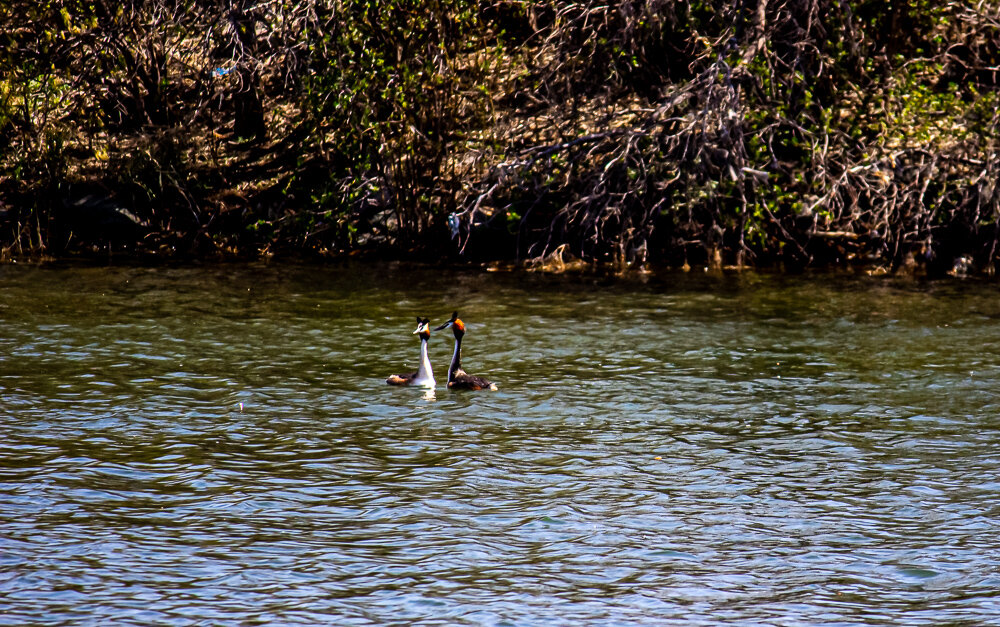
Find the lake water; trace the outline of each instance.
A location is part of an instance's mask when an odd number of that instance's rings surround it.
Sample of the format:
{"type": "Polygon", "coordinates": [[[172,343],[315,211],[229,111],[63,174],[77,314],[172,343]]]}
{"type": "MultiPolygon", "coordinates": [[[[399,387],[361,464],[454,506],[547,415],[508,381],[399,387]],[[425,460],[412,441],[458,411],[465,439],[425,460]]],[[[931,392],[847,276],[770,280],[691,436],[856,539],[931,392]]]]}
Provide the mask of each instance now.
{"type": "Polygon", "coordinates": [[[1000,293],[993,283],[862,278],[673,274],[626,280],[415,269],[400,265],[225,265],[175,268],[0,267],[0,625],[465,625],[837,625],[980,625],[1000,621],[1000,293]],[[417,314],[442,324],[455,308],[467,323],[463,365],[499,383],[499,392],[450,392],[443,386],[453,343],[448,331],[432,335],[430,346],[438,384],[435,394],[383,384],[389,374],[415,370],[420,346],[413,332],[417,314]]]}

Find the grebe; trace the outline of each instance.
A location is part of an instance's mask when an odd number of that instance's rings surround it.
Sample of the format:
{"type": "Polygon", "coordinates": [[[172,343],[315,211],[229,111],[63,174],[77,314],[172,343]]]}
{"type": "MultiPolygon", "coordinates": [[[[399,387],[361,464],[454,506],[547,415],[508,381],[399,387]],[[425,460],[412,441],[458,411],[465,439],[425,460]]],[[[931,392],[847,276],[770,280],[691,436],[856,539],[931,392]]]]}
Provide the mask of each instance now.
{"type": "Polygon", "coordinates": [[[464,324],[458,317],[458,313],[454,312],[449,321],[435,329],[435,331],[444,329],[451,326],[455,337],[455,348],[448,374],[447,388],[452,389],[483,390],[481,389],[497,390],[497,386],[484,378],[467,374],[461,367],[461,345],[465,330],[464,324]]]}
{"type": "Polygon", "coordinates": [[[410,374],[394,374],[386,379],[386,383],[391,385],[412,386],[434,388],[436,383],[433,375],[428,353],[428,341],[430,336],[429,319],[425,318],[421,319],[418,315],[417,320],[418,326],[413,333],[419,336],[421,343],[421,359],[418,371],[410,374]]]}

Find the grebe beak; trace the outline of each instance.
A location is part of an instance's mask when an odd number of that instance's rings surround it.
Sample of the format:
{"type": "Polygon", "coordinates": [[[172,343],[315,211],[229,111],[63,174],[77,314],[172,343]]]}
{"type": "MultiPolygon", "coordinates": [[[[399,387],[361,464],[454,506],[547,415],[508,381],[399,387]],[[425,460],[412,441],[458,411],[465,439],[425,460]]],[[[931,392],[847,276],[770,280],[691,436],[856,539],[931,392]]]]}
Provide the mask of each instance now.
{"type": "Polygon", "coordinates": [[[450,320],[433,330],[438,331],[447,328],[453,325],[458,318],[458,313],[456,310],[452,315],[450,320]]]}

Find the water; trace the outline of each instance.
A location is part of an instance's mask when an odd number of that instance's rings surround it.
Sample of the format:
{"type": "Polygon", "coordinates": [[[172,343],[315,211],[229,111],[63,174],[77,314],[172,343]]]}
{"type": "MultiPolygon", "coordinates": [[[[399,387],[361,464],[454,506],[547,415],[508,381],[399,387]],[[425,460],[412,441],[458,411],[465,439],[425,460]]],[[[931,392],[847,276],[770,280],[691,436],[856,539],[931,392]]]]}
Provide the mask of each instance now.
{"type": "Polygon", "coordinates": [[[403,267],[237,265],[201,268],[0,268],[0,625],[160,624],[499,625],[753,624],[980,625],[1000,620],[1000,299],[994,284],[859,278],[667,275],[627,281],[421,270],[403,267]],[[416,369],[415,315],[443,322],[456,307],[467,323],[465,369],[498,381],[500,392],[451,393],[443,385],[452,344],[446,331],[431,338],[438,385],[435,396],[384,385],[386,375],[416,369]]]}

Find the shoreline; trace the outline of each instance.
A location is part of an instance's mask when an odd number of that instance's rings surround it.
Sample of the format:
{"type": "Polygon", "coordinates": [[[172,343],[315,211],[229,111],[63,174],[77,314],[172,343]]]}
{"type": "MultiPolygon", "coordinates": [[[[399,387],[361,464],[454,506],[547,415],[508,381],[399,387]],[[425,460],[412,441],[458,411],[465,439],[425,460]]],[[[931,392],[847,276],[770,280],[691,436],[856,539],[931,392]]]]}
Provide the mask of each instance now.
{"type": "Polygon", "coordinates": [[[475,261],[450,258],[431,260],[425,254],[408,257],[375,253],[335,255],[297,254],[181,254],[167,255],[114,252],[110,254],[27,255],[0,260],[0,267],[25,267],[48,268],[71,267],[151,268],[162,267],[202,267],[209,268],[246,265],[305,267],[365,266],[371,268],[385,267],[393,271],[409,268],[436,269],[449,272],[463,271],[485,274],[524,275],[633,280],[645,280],[667,276],[698,276],[715,277],[762,276],[860,278],[879,278],[921,281],[965,281],[995,283],[998,278],[995,272],[977,271],[963,261],[954,268],[943,272],[932,272],[925,266],[915,264],[893,269],[881,264],[827,264],[822,266],[790,267],[784,264],[751,265],[675,265],[658,263],[632,264],[622,267],[615,264],[573,259],[513,261],[509,260],[475,261]]]}

